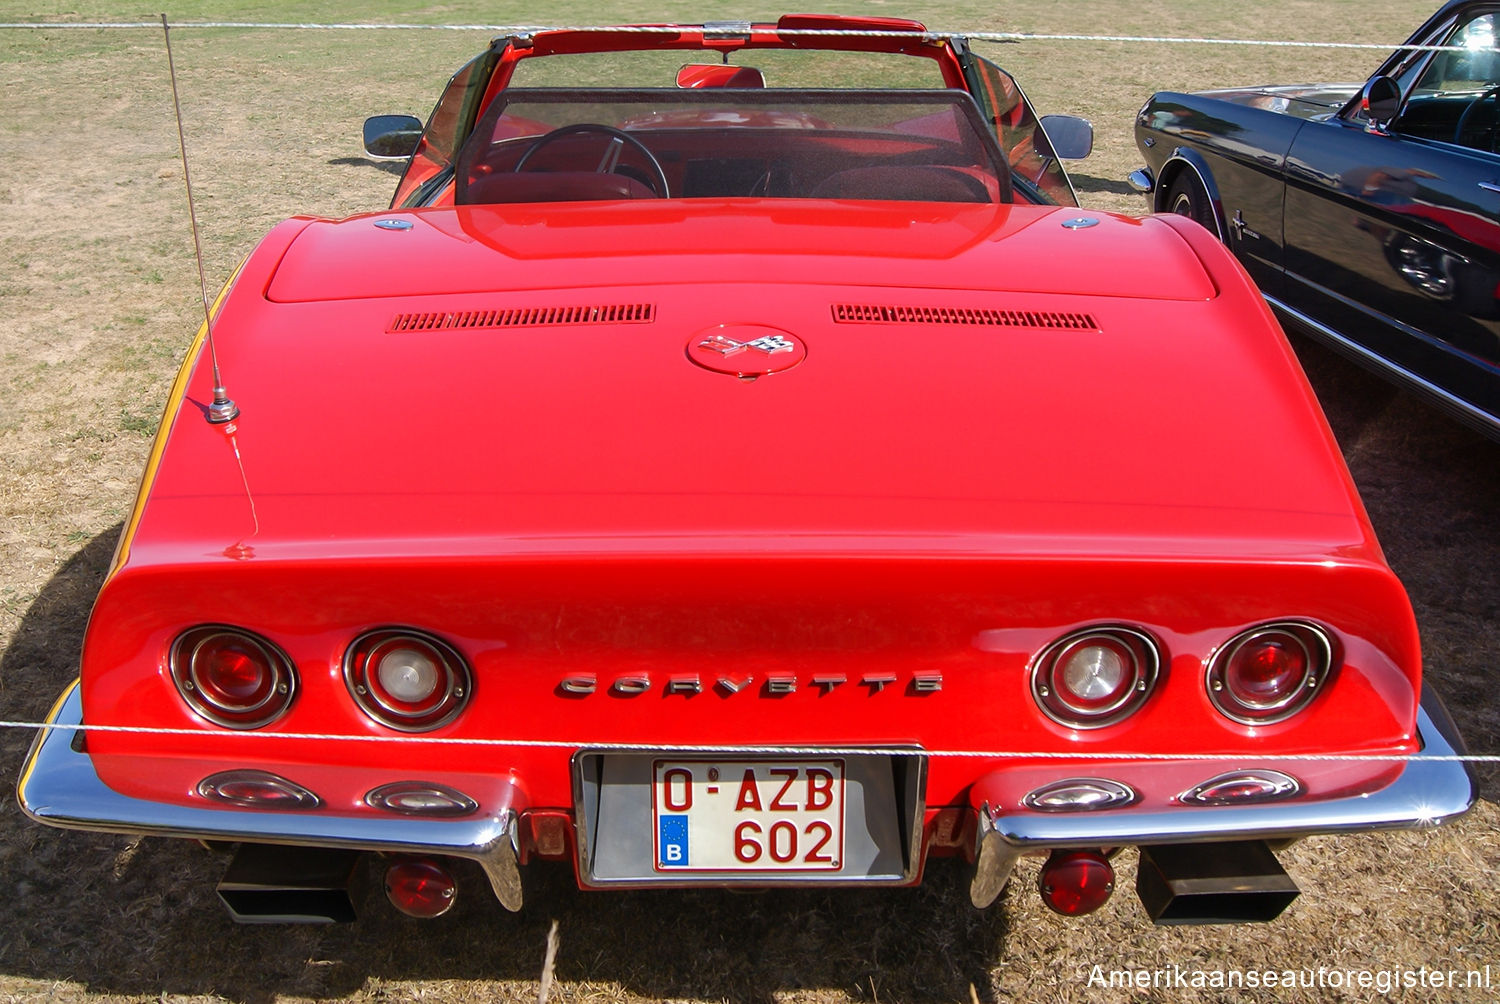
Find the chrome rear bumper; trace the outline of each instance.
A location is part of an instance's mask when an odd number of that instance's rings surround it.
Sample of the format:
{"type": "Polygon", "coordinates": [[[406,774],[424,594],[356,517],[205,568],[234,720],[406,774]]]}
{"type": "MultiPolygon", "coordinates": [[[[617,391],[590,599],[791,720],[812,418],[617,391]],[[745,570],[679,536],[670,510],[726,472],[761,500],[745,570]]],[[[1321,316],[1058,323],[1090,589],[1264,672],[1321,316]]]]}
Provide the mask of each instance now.
{"type": "Polygon", "coordinates": [[[1421,828],[1439,825],[1468,811],[1477,796],[1476,782],[1467,763],[1457,759],[1423,759],[1460,756],[1464,748],[1456,728],[1436,694],[1425,687],[1417,718],[1423,753],[1403,764],[1396,778],[1378,791],[1335,798],[1294,800],[1239,806],[1175,806],[1169,809],[1141,806],[1091,812],[1038,812],[1020,805],[980,806],[975,872],[970,891],[972,902],[980,909],[993,903],[1006,884],[1016,859],[1022,854],[1062,848],[1094,848],[1243,840],[1271,840],[1356,831],[1421,828]]]}
{"type": "MultiPolygon", "coordinates": [[[[224,841],[328,847],[367,851],[444,855],[474,860],[483,867],[498,898],[509,910],[520,910],[522,903],[516,832],[516,814],[509,810],[486,816],[459,820],[413,819],[399,817],[363,818],[316,813],[185,807],[124,796],[104,785],[87,755],[73,749],[73,729],[46,729],[33,742],[18,785],[18,802],[26,815],[39,822],[63,828],[224,841]]],[[[76,682],[67,690],[49,715],[48,724],[75,726],[82,723],[81,700],[76,682]]]]}

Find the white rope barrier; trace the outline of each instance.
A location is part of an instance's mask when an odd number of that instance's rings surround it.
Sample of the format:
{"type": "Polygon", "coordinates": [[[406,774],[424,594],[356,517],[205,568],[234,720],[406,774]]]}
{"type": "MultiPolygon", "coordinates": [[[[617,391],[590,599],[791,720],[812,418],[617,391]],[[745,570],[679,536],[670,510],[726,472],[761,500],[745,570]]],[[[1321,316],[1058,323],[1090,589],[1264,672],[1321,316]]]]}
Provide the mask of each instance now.
{"type": "Polygon", "coordinates": [[[1317,762],[1431,763],[1445,762],[1500,763],[1500,754],[1366,754],[1356,753],[1250,754],[1235,752],[1206,753],[1202,752],[1162,753],[1084,751],[956,750],[918,748],[889,748],[882,746],[783,744],[779,745],[639,743],[605,742],[586,740],[439,737],[404,735],[365,735],[287,732],[211,731],[202,729],[48,723],[20,721],[0,721],[0,727],[41,731],[88,732],[261,740],[418,744],[423,745],[504,748],[584,749],[605,752],[699,752],[709,749],[720,752],[747,755],[781,755],[828,756],[877,754],[900,757],[1030,760],[1092,760],[1146,762],[1178,761],[1317,762]]]}
{"type": "MultiPolygon", "coordinates": [[[[1500,52],[1500,48],[1459,46],[1188,37],[1069,34],[1023,32],[947,31],[897,31],[842,29],[789,29],[776,32],[781,37],[910,37],[928,41],[959,37],[974,41],[1010,43],[1033,41],[1100,42],[1143,44],[1177,44],[1373,50],[1500,52]]],[[[665,26],[587,26],[470,24],[254,22],[206,21],[168,23],[172,30],[227,29],[252,30],[393,31],[485,32],[499,35],[530,34],[555,31],[632,34],[679,34],[680,28],[665,26]]],[[[161,21],[139,22],[20,22],[0,23],[0,30],[101,30],[162,29],[161,21]]],[[[732,26],[709,26],[703,31],[706,36],[744,34],[740,29],[732,26]]]]}

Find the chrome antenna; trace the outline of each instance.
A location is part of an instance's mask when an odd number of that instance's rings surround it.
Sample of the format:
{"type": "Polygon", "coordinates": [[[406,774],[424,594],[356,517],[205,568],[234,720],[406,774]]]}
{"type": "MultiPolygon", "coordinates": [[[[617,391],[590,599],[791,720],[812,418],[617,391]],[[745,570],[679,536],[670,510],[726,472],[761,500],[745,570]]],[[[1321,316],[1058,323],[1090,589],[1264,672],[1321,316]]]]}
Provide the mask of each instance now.
{"type": "Polygon", "coordinates": [[[206,418],[211,423],[220,424],[230,422],[239,415],[239,407],[227,394],[220,373],[212,330],[212,313],[208,296],[203,260],[188,163],[180,102],[170,41],[170,33],[166,13],[159,15],[163,28],[176,121],[197,267],[200,283],[200,300],[203,307],[206,337],[210,355],[213,380],[213,399],[207,411],[206,418]]]}

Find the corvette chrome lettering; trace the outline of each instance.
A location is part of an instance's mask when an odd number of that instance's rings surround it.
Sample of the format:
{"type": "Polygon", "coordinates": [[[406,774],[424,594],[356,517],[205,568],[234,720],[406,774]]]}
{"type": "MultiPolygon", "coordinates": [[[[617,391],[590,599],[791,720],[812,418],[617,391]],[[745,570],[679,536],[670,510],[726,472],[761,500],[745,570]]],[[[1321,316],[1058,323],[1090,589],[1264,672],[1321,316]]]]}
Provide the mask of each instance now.
{"type": "MultiPolygon", "coordinates": [[[[725,699],[752,688],[763,696],[780,697],[795,694],[803,686],[822,697],[849,683],[868,688],[872,696],[897,685],[906,695],[923,696],[941,692],[944,686],[941,671],[922,670],[904,678],[893,672],[871,671],[852,679],[844,673],[816,673],[804,679],[792,674],[775,674],[765,677],[757,689],[755,676],[717,675],[711,678],[695,673],[672,674],[660,687],[662,696],[694,696],[712,689],[725,699]]],[[[570,696],[590,696],[602,690],[616,697],[635,697],[652,691],[656,684],[648,673],[632,673],[602,683],[596,675],[584,673],[567,675],[558,684],[558,692],[570,696]]]]}

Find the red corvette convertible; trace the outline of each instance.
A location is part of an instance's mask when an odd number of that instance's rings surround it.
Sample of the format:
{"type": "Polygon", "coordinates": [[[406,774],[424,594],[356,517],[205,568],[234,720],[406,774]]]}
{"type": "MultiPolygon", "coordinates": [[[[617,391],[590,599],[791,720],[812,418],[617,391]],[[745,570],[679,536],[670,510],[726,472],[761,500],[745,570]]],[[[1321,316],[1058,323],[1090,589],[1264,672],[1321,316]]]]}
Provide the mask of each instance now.
{"type": "Polygon", "coordinates": [[[1137,890],[1154,921],[1269,920],[1297,894],[1273,851],[1303,834],[1436,824],[1469,808],[1474,788],[1451,723],[1423,683],[1415,625],[1309,387],[1265,304],[1227,250],[1190,220],[1080,212],[1058,159],[1088,153],[1087,122],[1034,115],[1012,79],[954,37],[906,21],[790,16],[773,23],[549,31],[503,37],[454,76],[428,122],[387,115],[367,122],[367,149],[407,163],[391,209],[343,220],[292,218],[273,229],[234,275],[184,364],[87,634],[79,682],[62,696],[19,782],[25,811],[49,825],[194,838],[236,846],[220,892],[241,920],[342,919],[352,914],[343,886],[364,853],[382,854],[391,901],[416,916],[441,914],[457,894],[451,858],[478,860],[505,906],[522,907],[522,873],[536,861],[570,861],[581,887],[915,884],[938,855],[970,863],[974,903],[991,904],[1021,854],[1045,855],[1040,892],[1055,910],[1085,914],[1111,895],[1117,851],[1138,846],[1137,890]]]}

